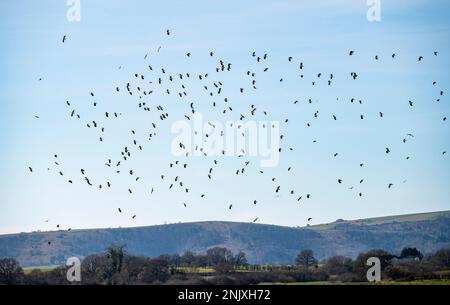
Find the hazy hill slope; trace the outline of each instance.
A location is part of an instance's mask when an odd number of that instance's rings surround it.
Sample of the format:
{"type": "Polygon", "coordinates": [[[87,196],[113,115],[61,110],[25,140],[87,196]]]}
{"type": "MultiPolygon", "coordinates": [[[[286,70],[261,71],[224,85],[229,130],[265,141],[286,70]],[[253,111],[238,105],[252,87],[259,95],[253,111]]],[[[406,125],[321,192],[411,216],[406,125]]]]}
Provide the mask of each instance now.
{"type": "Polygon", "coordinates": [[[241,250],[247,253],[248,260],[253,263],[292,263],[297,253],[303,249],[312,249],[318,258],[322,258],[338,254],[354,257],[359,253],[372,248],[382,248],[396,253],[406,246],[418,247],[422,252],[429,252],[445,247],[450,247],[450,211],[432,213],[405,215],[349,221],[340,221],[328,224],[299,228],[295,228],[260,224],[228,222],[207,222],[185,223],[132,228],[100,229],[27,233],[0,235],[0,257],[13,257],[18,259],[23,266],[58,264],[64,262],[67,257],[74,256],[83,257],[90,254],[104,251],[106,247],[112,244],[126,244],[128,251],[133,254],[153,257],[165,253],[181,253],[186,251],[203,252],[210,247],[224,246],[234,251],[241,250]],[[46,244],[51,240],[51,245],[46,244]]]}

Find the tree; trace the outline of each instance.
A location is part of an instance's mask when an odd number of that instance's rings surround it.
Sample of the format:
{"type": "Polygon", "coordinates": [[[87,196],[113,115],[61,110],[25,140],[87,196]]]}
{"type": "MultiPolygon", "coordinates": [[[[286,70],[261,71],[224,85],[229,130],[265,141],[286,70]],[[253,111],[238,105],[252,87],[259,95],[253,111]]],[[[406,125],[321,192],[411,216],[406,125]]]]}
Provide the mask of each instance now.
{"type": "Polygon", "coordinates": [[[145,263],[144,267],[142,271],[138,277],[140,281],[144,283],[165,282],[169,277],[169,266],[167,260],[156,259],[152,259],[145,263]]]}
{"type": "Polygon", "coordinates": [[[353,263],[352,259],[347,257],[341,256],[333,256],[326,261],[324,267],[323,267],[325,271],[329,274],[338,275],[346,273],[351,272],[353,263]]]}
{"type": "Polygon", "coordinates": [[[4,259],[0,259],[0,283],[6,284],[10,285],[19,283],[23,275],[23,271],[18,261],[14,259],[10,258],[6,258],[4,259]]]}
{"type": "Polygon", "coordinates": [[[314,257],[313,252],[312,250],[302,250],[297,256],[295,261],[297,265],[309,267],[315,265],[319,264],[318,263],[317,259],[314,257]]]}
{"type": "Polygon", "coordinates": [[[171,255],[169,263],[173,266],[177,268],[180,266],[181,262],[181,258],[179,254],[174,254],[172,255],[171,255]]]}
{"type": "Polygon", "coordinates": [[[60,285],[67,284],[69,283],[67,279],[67,267],[65,266],[60,266],[48,271],[43,273],[45,274],[46,284],[51,285],[60,285]]]}
{"type": "Polygon", "coordinates": [[[140,256],[131,256],[127,255],[126,257],[125,255],[124,265],[122,269],[121,274],[126,272],[127,278],[128,276],[127,283],[131,284],[139,282],[139,277],[140,273],[144,270],[145,265],[151,260],[149,258],[140,256]]]}
{"type": "Polygon", "coordinates": [[[450,268],[450,249],[440,249],[442,250],[438,250],[431,258],[431,262],[437,266],[441,268],[450,268]]]}
{"type": "Polygon", "coordinates": [[[116,274],[121,272],[123,265],[125,253],[124,248],[126,246],[122,246],[115,245],[108,247],[106,254],[107,261],[106,276],[106,280],[108,284],[113,284],[113,279],[115,275],[116,274]]]}
{"type": "Polygon", "coordinates": [[[416,248],[404,247],[402,250],[399,258],[403,259],[404,258],[419,258],[420,260],[423,258],[423,254],[416,248]]]}
{"type": "Polygon", "coordinates": [[[187,251],[180,257],[181,265],[185,267],[194,267],[194,266],[196,259],[195,255],[190,251],[187,251]]]}
{"type": "Polygon", "coordinates": [[[206,255],[208,262],[211,266],[215,266],[221,263],[232,263],[234,257],[232,252],[226,248],[222,247],[215,247],[207,250],[206,255]]]}
{"type": "Polygon", "coordinates": [[[355,261],[354,260],[352,271],[358,276],[359,280],[366,280],[367,270],[371,267],[367,265],[367,260],[371,257],[377,257],[380,261],[381,267],[381,271],[384,271],[385,268],[390,265],[392,259],[395,256],[381,249],[374,249],[367,252],[359,254],[355,261]]]}
{"type": "Polygon", "coordinates": [[[244,266],[248,265],[248,264],[247,260],[246,255],[243,251],[239,251],[234,257],[233,262],[234,260],[234,264],[236,267],[240,266],[244,266]]]}
{"type": "Polygon", "coordinates": [[[106,255],[89,255],[83,259],[81,266],[82,278],[84,284],[103,284],[107,276],[108,262],[106,255]]]}
{"type": "Polygon", "coordinates": [[[196,257],[195,255],[194,266],[197,267],[207,267],[208,265],[208,259],[206,255],[197,255],[196,257]]]}
{"type": "Polygon", "coordinates": [[[112,245],[107,249],[106,253],[99,255],[91,255],[86,257],[83,261],[81,267],[83,278],[83,283],[88,284],[111,284],[122,283],[124,277],[119,275],[124,268],[125,262],[128,257],[126,254],[123,246],[112,245]]]}
{"type": "Polygon", "coordinates": [[[216,273],[221,274],[225,274],[230,272],[233,268],[233,266],[229,263],[227,262],[223,262],[216,265],[215,264],[214,270],[215,268],[216,273]]]}
{"type": "Polygon", "coordinates": [[[125,246],[123,246],[113,245],[108,248],[107,251],[106,255],[110,263],[110,265],[112,272],[120,272],[122,268],[125,254],[124,250],[125,246]]]}

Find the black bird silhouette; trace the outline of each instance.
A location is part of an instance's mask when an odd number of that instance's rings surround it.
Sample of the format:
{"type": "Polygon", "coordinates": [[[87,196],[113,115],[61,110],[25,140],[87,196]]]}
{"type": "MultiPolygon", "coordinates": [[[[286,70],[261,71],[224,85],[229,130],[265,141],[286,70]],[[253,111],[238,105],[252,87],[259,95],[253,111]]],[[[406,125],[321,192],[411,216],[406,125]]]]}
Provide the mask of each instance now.
{"type": "MultiPolygon", "coordinates": [[[[121,84],[115,84],[112,88],[113,94],[118,94],[127,93],[137,100],[134,105],[143,111],[155,111],[162,121],[169,118],[169,113],[160,105],[154,106],[149,103],[149,98],[160,92],[174,95],[178,98],[183,99],[186,97],[190,100],[190,109],[188,106],[186,112],[177,113],[177,117],[181,114],[187,120],[191,121],[192,117],[190,113],[194,114],[201,109],[198,107],[194,107],[194,103],[195,97],[191,97],[190,94],[192,89],[189,85],[193,79],[186,80],[186,78],[190,78],[190,74],[182,71],[170,71],[162,67],[153,69],[152,66],[148,65],[149,70],[145,71],[152,74],[148,76],[145,74],[131,73],[131,77],[132,81],[124,84],[123,88],[121,84]]],[[[251,83],[251,86],[255,89],[257,89],[256,85],[257,84],[263,84],[256,75],[261,72],[268,72],[269,68],[273,72],[272,66],[267,63],[262,66],[260,66],[253,72],[250,70],[254,68],[244,67],[240,67],[246,74],[246,80],[249,83],[240,83],[229,91],[222,83],[219,79],[215,79],[210,82],[208,82],[208,71],[197,71],[195,75],[198,75],[199,80],[198,84],[204,88],[206,92],[207,98],[211,98],[207,105],[212,105],[213,109],[218,110],[218,113],[240,115],[240,120],[243,121],[251,115],[257,117],[259,114],[269,116],[270,109],[262,109],[258,107],[260,105],[251,105],[249,112],[239,109],[242,105],[232,105],[232,97],[224,97],[220,99],[215,99],[218,95],[230,92],[235,93],[241,97],[244,97],[244,87],[245,89],[245,95],[252,93],[251,88],[247,89],[246,85],[251,83]],[[237,111],[230,106],[235,106],[239,112],[235,113],[237,111]],[[241,94],[236,93],[238,88],[239,88],[241,94]],[[225,108],[223,106],[225,102],[225,108]]],[[[130,160],[134,161],[133,159],[138,152],[143,149],[144,145],[139,145],[142,139],[139,135],[143,134],[137,129],[131,129],[131,135],[129,133],[129,129],[127,129],[130,138],[127,139],[127,143],[133,142],[129,149],[126,147],[120,151],[121,155],[118,155],[120,162],[113,156],[108,156],[109,159],[106,163],[101,163],[108,167],[107,171],[115,167],[112,165],[117,163],[115,173],[127,176],[129,170],[130,175],[134,175],[130,185],[122,190],[128,189],[129,194],[133,193],[131,189],[136,190],[136,195],[139,193],[136,184],[146,180],[143,175],[140,180],[134,174],[132,170],[120,168],[122,161],[122,168],[124,163],[130,160]],[[133,147],[139,148],[134,150],[133,147]]],[[[107,138],[107,133],[102,125],[104,125],[103,119],[107,117],[108,124],[113,122],[115,118],[119,118],[121,114],[112,111],[114,110],[104,108],[99,112],[93,111],[88,115],[93,117],[87,122],[83,122],[90,128],[89,131],[97,132],[101,131],[100,135],[96,134],[96,138],[100,136],[100,141],[103,141],[103,136],[106,144],[106,139],[112,139],[109,137],[107,138]],[[97,118],[93,116],[97,114],[97,118]],[[104,112],[105,117],[102,116],[104,112]]],[[[178,176],[166,173],[161,173],[156,173],[156,175],[160,175],[163,183],[161,189],[167,190],[166,187],[172,192],[177,192],[177,191],[189,193],[188,181],[180,181],[184,180],[180,173],[177,172],[178,176]],[[174,181],[171,179],[175,176],[174,181]],[[186,185],[182,186],[184,182],[186,185]],[[167,186],[165,183],[167,181],[167,186]]],[[[329,78],[326,77],[327,75],[326,71],[317,72],[312,72],[308,79],[308,83],[312,83],[313,86],[319,87],[324,83],[328,83],[329,86],[334,85],[336,79],[339,80],[339,75],[328,72],[329,78]]],[[[270,186],[275,188],[275,198],[277,198],[284,194],[284,189],[291,194],[298,193],[297,189],[290,188],[280,182],[283,181],[282,177],[273,178],[267,178],[278,183],[270,186]],[[281,186],[283,186],[283,191],[281,191],[281,186]]],[[[232,64],[228,63],[223,60],[214,61],[216,66],[212,67],[218,73],[213,76],[218,76],[222,72],[231,71],[232,64]]],[[[245,178],[246,174],[254,170],[246,161],[245,166],[239,166],[236,172],[237,178],[245,178]]],[[[263,74],[268,77],[264,81],[268,80],[276,83],[281,82],[285,82],[286,85],[291,83],[291,80],[288,80],[284,74],[270,78],[271,72],[263,74]]],[[[209,167],[209,172],[204,174],[214,183],[215,173],[220,173],[220,167],[216,159],[214,163],[213,167],[209,167]]],[[[159,138],[158,137],[159,126],[154,123],[152,123],[150,132],[146,133],[147,139],[154,141],[159,138]]],[[[183,168],[187,168],[187,163],[183,163],[177,160],[170,163],[170,171],[179,171],[183,168]]],[[[90,173],[89,167],[87,171],[80,169],[84,179],[89,186],[97,185],[102,189],[102,184],[99,185],[97,181],[93,181],[95,176],[91,176],[92,183],[85,174],[90,173]]],[[[99,97],[94,97],[94,92],[89,92],[92,99],[90,103],[99,108],[100,108],[104,105],[99,97]]],[[[212,137],[212,133],[208,131],[199,130],[201,131],[194,130],[195,135],[205,135],[206,139],[204,139],[207,143],[212,137]]],[[[268,57],[267,53],[262,55],[252,52],[252,57],[254,57],[259,64],[265,61],[268,57]]],[[[65,109],[71,111],[71,117],[76,116],[80,119],[80,114],[76,112],[79,111],[83,114],[79,108],[72,109],[70,102],[66,101],[67,106],[71,107],[70,109],[65,109]]],[[[192,153],[187,144],[179,142],[179,145],[181,149],[185,151],[185,155],[186,157],[192,153]]],[[[336,110],[332,116],[333,120],[337,122],[337,116],[340,116],[340,121],[345,121],[345,117],[340,111],[336,110]]],[[[305,106],[321,106],[318,100],[314,100],[311,98],[306,101],[305,106]]],[[[306,72],[300,75],[300,78],[307,77],[308,70],[306,70],[303,62],[299,62],[299,69],[302,70],[301,73],[306,72]]],[[[312,112],[314,121],[318,125],[321,123],[318,109],[312,112]]],[[[372,114],[364,111],[360,111],[360,119],[370,120],[372,114]]],[[[298,202],[303,198],[311,199],[311,194],[304,193],[303,196],[297,195],[291,199],[294,200],[296,197],[298,202]]],[[[350,72],[351,80],[354,80],[358,78],[358,69],[353,72],[349,71],[345,73],[348,79],[348,72],[350,72]]],[[[59,175],[63,175],[62,171],[59,171],[59,168],[63,168],[63,161],[61,158],[53,161],[57,165],[61,164],[56,172],[59,172],[59,175]]],[[[209,156],[201,145],[195,146],[195,151],[201,152],[204,156],[209,157],[209,156]]],[[[108,176],[104,181],[108,188],[104,188],[105,191],[110,189],[111,185],[110,181],[117,181],[108,176]]],[[[338,175],[337,181],[339,185],[344,184],[343,180],[347,181],[347,177],[338,175]]],[[[210,50],[209,53],[204,54],[203,58],[208,58],[219,55],[210,50]]],[[[362,99],[351,98],[352,105],[362,104],[362,99]]],[[[406,137],[402,138],[404,143],[408,141],[414,137],[412,133],[408,133],[406,137]]],[[[285,123],[291,122],[289,124],[295,123],[295,117],[284,118],[285,123]]],[[[429,53],[416,57],[418,61],[423,61],[424,57],[431,56],[429,53]]],[[[279,137],[281,143],[287,138],[288,134],[281,134],[279,137]]],[[[303,127],[305,123],[312,130],[315,124],[311,124],[308,122],[301,122],[303,127]]],[[[349,56],[354,56],[358,50],[349,50],[349,56]]],[[[246,152],[242,149],[238,157],[246,157],[246,152]]],[[[292,103],[298,104],[296,109],[303,106],[297,99],[292,103]]],[[[294,61],[294,56],[287,56],[288,62],[290,63],[294,61]]],[[[191,53],[187,50],[180,54],[186,54],[187,57],[191,57],[191,53]]],[[[326,109],[320,108],[320,112],[328,115],[326,109]]],[[[345,186],[346,189],[356,189],[356,184],[349,187],[345,186]]],[[[294,172],[291,169],[291,165],[286,169],[290,174],[294,172]]],[[[343,157],[350,155],[345,151],[341,151],[343,157]]],[[[375,60],[379,60],[381,58],[378,54],[370,56],[375,56],[375,60]]],[[[385,115],[381,111],[377,111],[382,119],[385,115]]],[[[190,193],[198,194],[196,189],[192,188],[190,193]]],[[[251,60],[250,65],[256,64],[252,58],[246,58],[251,60]]],[[[389,109],[385,109],[387,116],[386,118],[389,119],[389,109]]],[[[257,200],[251,200],[257,209],[257,200]]],[[[386,154],[390,154],[390,149],[386,146],[386,154]]],[[[404,98],[403,101],[409,98],[414,100],[416,97],[410,96],[411,97],[404,98]]],[[[394,187],[394,183],[389,183],[388,188],[394,187]]],[[[411,100],[409,100],[410,107],[415,106],[411,100]]],[[[281,153],[281,149],[286,150],[283,145],[278,148],[281,153]]],[[[394,157],[399,149],[395,149],[394,154],[390,157],[394,157]]],[[[68,180],[64,179],[70,183],[76,182],[76,180],[68,180]]],[[[170,30],[166,29],[166,34],[171,35],[170,30]]],[[[144,55],[144,60],[148,59],[148,53],[144,55]]],[[[440,116],[445,122],[447,118],[442,115],[440,116]]],[[[340,154],[335,152],[332,156],[336,157],[340,154]]],[[[258,170],[261,175],[268,174],[259,170],[258,170]]],[[[317,139],[311,139],[313,143],[317,143],[317,139]]],[[[362,163],[356,163],[362,168],[364,164],[362,163]]],[[[155,191],[152,186],[150,193],[151,194],[155,191]]],[[[187,207],[187,203],[182,201],[184,207],[187,207]]],[[[217,128],[212,124],[208,124],[214,129],[217,128]]],[[[392,54],[392,58],[396,58],[396,53],[392,54]]],[[[68,176],[69,172],[64,172],[64,176],[68,176]]],[[[228,208],[232,210],[232,204],[229,204],[228,208]]],[[[438,83],[433,80],[433,87],[438,83]]],[[[359,184],[363,183],[364,179],[360,179],[359,184]]],[[[362,193],[360,192],[355,193],[362,197],[362,193]]],[[[270,127],[264,123],[263,128],[270,127]]],[[[34,172],[32,168],[28,167],[30,172],[34,172]]],[[[444,91],[440,91],[440,95],[443,96],[444,91]]],[[[292,147],[288,147],[290,151],[294,151],[292,147]]],[[[205,198],[205,194],[201,194],[201,198],[205,198]]],[[[339,161],[341,157],[332,160],[339,161]]],[[[437,56],[437,52],[435,51],[433,56],[437,56]]],[[[222,132],[220,137],[224,137],[224,133],[222,132]]],[[[134,219],[137,215],[134,215],[130,218],[134,219]]],[[[97,91],[96,87],[90,90],[97,91]]],[[[162,46],[158,46],[158,53],[161,47],[162,46]]],[[[224,156],[226,151],[221,151],[224,156]]],[[[442,154],[443,155],[447,154],[445,150],[442,154]]],[[[311,216],[308,220],[309,221],[313,220],[311,216]]],[[[384,64],[381,60],[378,64],[384,64]]],[[[97,110],[96,108],[92,108],[89,110],[97,110]]],[[[119,208],[119,214],[123,211],[119,208]]],[[[65,42],[66,36],[62,37],[65,42]]],[[[231,173],[232,174],[236,171],[233,169],[231,173]]],[[[244,138],[246,134],[241,133],[244,138]]],[[[339,102],[339,97],[335,99],[339,102]]],[[[289,114],[290,109],[286,109],[289,114]]],[[[307,143],[312,143],[308,139],[307,143]]],[[[259,218],[255,218],[253,222],[254,222],[259,218]]],[[[164,37],[164,30],[162,29],[163,33],[162,34],[164,37]]],[[[297,69],[294,65],[293,70],[297,69]]],[[[335,125],[340,123],[333,122],[335,125]]],[[[197,54],[193,60],[197,58],[197,54]]],[[[120,65],[118,69],[122,69],[120,65]]],[[[385,144],[391,145],[389,142],[385,144]]],[[[409,156],[405,158],[409,160],[409,156]]],[[[258,85],[258,90],[261,87],[258,85]]],[[[375,111],[375,118],[377,115],[375,111]]],[[[87,114],[82,116],[88,116],[87,114]]],[[[34,117],[38,118],[40,117],[36,116],[34,117]]],[[[317,135],[313,135],[315,138],[317,135]]],[[[338,107],[339,103],[336,104],[338,107]]],[[[107,107],[112,107],[111,105],[107,107]]]]}

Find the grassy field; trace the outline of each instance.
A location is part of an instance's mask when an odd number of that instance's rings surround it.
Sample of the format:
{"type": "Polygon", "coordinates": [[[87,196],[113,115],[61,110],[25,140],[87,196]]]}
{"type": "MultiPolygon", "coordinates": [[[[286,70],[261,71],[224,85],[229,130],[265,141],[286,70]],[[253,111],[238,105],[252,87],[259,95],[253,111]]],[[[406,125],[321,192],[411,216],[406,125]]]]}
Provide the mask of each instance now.
{"type": "Polygon", "coordinates": [[[439,217],[450,217],[450,211],[439,211],[441,212],[420,213],[416,214],[400,215],[389,216],[363,219],[355,220],[351,220],[349,221],[345,220],[342,222],[337,222],[325,224],[312,225],[308,227],[309,229],[320,230],[325,230],[334,228],[337,224],[342,223],[346,223],[366,225],[375,225],[387,223],[392,222],[398,222],[419,221],[432,220],[439,217]]]}
{"type": "Polygon", "coordinates": [[[201,267],[197,268],[189,267],[178,267],[178,270],[188,273],[212,273],[216,271],[213,268],[209,267],[201,267]]]}
{"type": "Polygon", "coordinates": [[[59,266],[57,265],[47,265],[45,266],[36,266],[24,267],[22,268],[25,274],[28,274],[32,272],[30,271],[37,269],[43,272],[47,272],[59,266]]]}

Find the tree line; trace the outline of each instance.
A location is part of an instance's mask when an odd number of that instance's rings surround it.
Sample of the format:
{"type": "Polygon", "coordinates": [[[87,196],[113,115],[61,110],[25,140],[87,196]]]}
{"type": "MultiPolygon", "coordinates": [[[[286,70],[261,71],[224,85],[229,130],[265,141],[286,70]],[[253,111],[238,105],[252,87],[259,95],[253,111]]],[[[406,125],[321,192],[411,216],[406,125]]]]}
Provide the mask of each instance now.
{"type": "MultiPolygon", "coordinates": [[[[81,264],[81,284],[90,285],[164,284],[194,284],[198,285],[231,284],[249,284],[281,282],[310,282],[319,281],[354,282],[367,281],[366,274],[369,267],[366,264],[368,257],[376,257],[380,259],[382,279],[393,281],[410,281],[420,279],[450,279],[450,249],[442,249],[434,253],[425,256],[417,248],[404,248],[398,256],[380,249],[375,249],[360,254],[354,259],[343,256],[335,256],[319,261],[314,256],[313,251],[308,249],[300,251],[292,265],[257,265],[248,263],[245,253],[241,251],[236,254],[224,247],[216,247],[208,249],[205,254],[197,254],[189,251],[182,254],[166,254],[153,258],[132,255],[127,252],[125,247],[120,245],[112,245],[103,253],[90,255],[84,258],[81,264]]],[[[10,258],[0,259],[0,284],[44,285],[49,284],[70,284],[67,279],[68,266],[61,266],[48,270],[35,269],[24,271],[17,260],[10,258]]]]}

